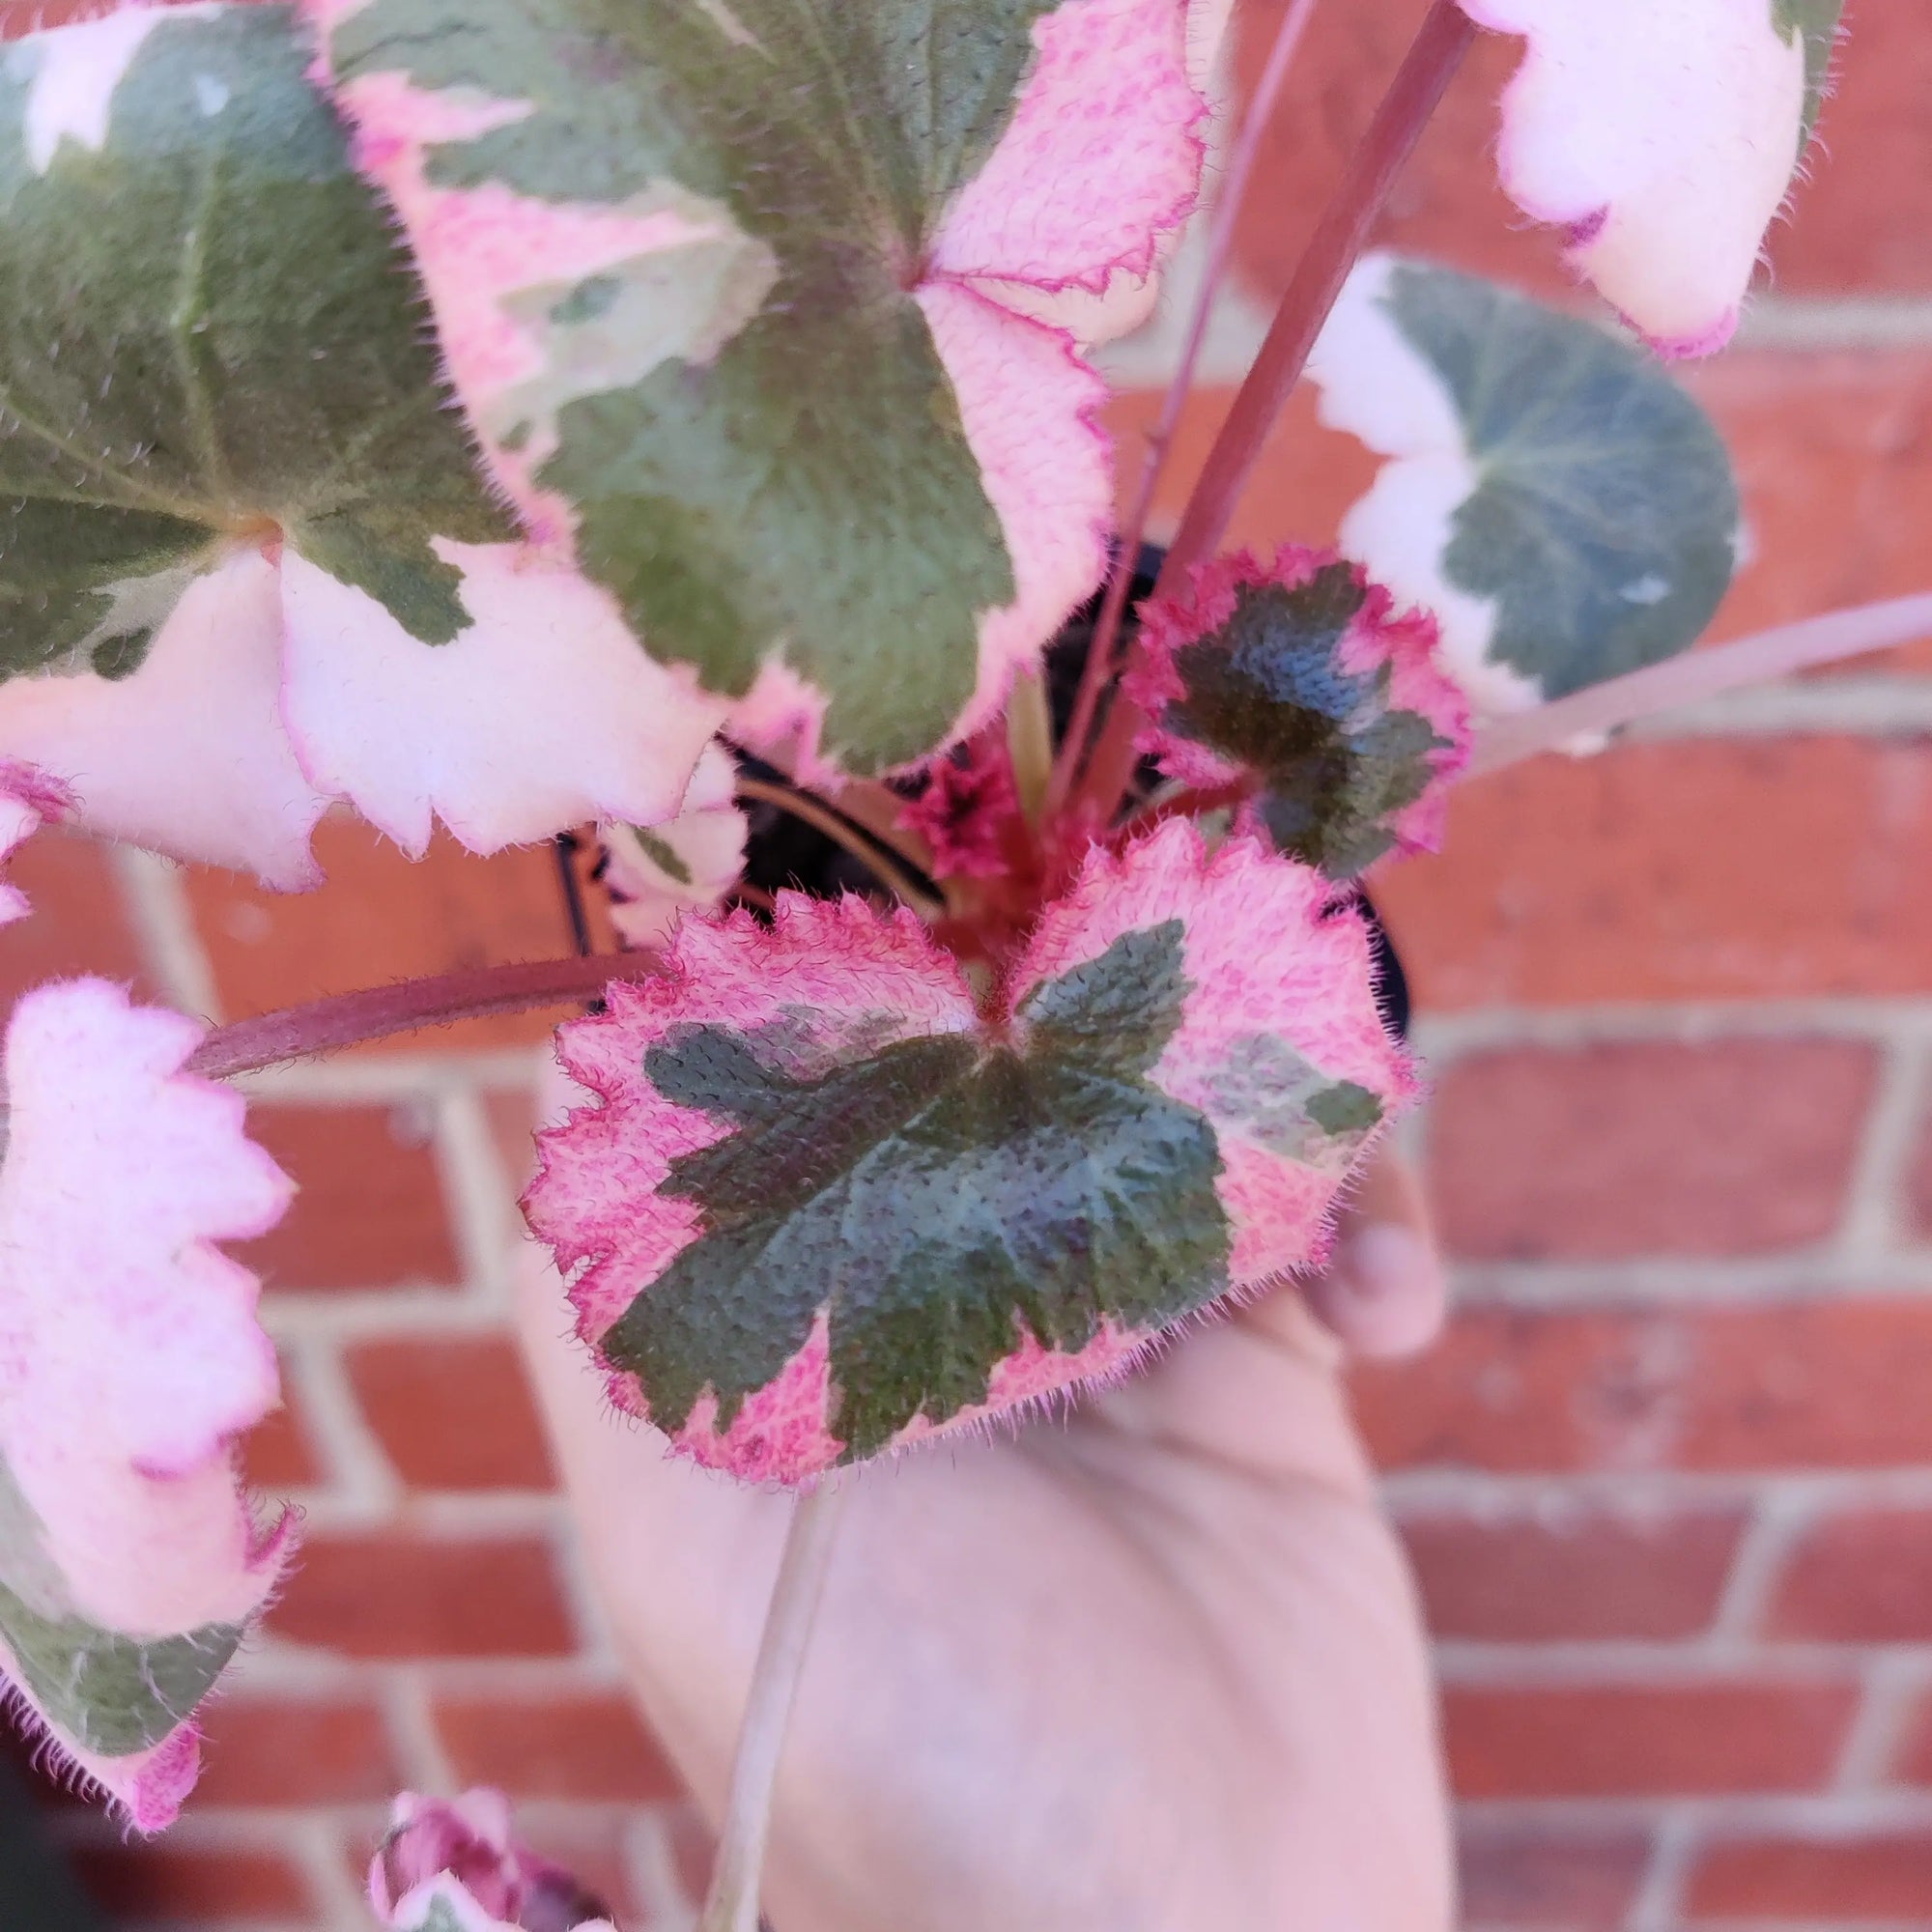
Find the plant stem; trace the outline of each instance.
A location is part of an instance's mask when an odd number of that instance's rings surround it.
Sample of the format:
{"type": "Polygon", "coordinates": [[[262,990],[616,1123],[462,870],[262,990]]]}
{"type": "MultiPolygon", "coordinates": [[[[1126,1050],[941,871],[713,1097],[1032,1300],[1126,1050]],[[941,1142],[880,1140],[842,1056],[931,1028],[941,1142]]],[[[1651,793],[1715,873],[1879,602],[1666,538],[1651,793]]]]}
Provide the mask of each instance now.
{"type": "Polygon", "coordinates": [[[576,832],[567,831],[557,834],[553,846],[555,867],[576,951],[582,956],[588,956],[595,950],[578,865],[580,840],[576,832]]]}
{"type": "Polygon", "coordinates": [[[651,977],[665,970],[657,954],[641,951],[618,954],[581,956],[501,966],[410,980],[333,997],[239,1021],[213,1031],[186,1064],[189,1071],[213,1079],[229,1078],[282,1063],[409,1032],[466,1019],[578,1003],[596,996],[612,980],[651,977]]]}
{"type": "MultiPolygon", "coordinates": [[[[1456,0],[1435,0],[1313,237],[1278,307],[1273,324],[1220,430],[1168,552],[1155,593],[1172,593],[1220,545],[1236,501],[1393,187],[1477,31],[1456,0]]],[[[1110,821],[1133,774],[1136,740],[1148,721],[1138,708],[1118,696],[1094,748],[1077,799],[1099,825],[1110,821]]]]}
{"type": "Polygon", "coordinates": [[[1232,256],[1235,228],[1244,201],[1261,144],[1319,0],[1293,0],[1283,18],[1229,155],[1215,207],[1205,264],[1180,357],[1168,387],[1158,422],[1146,439],[1144,462],[1135,496],[1120,530],[1113,564],[1068,726],[1048,790],[1045,811],[1048,818],[1060,811],[1073,784],[1115,663],[1119,635],[1158,485],[1196,375],[1215,303],[1232,256]]]}
{"type": "Polygon", "coordinates": [[[872,871],[889,890],[929,921],[945,916],[945,902],[919,885],[880,835],[862,828],[810,793],[788,785],[741,774],[734,786],[739,799],[774,806],[817,830],[872,871]]]}
{"type": "Polygon", "coordinates": [[[760,1885],[780,1757],[835,1545],[838,1522],[847,1492],[827,1483],[800,1498],[795,1505],[756,1660],[739,1737],[712,1884],[696,1932],[757,1932],[760,1885]]]}
{"type": "Polygon", "coordinates": [[[1659,713],[1810,668],[1932,637],[1932,592],[1836,611],[1723,645],[1692,650],[1483,728],[1465,777],[1478,776],[1659,713]]]}
{"type": "Polygon", "coordinates": [[[1008,749],[1022,812],[1030,828],[1039,826],[1053,781],[1055,762],[1050,709],[1044,677],[1024,669],[1015,675],[1008,702],[1007,731],[1008,749]]]}

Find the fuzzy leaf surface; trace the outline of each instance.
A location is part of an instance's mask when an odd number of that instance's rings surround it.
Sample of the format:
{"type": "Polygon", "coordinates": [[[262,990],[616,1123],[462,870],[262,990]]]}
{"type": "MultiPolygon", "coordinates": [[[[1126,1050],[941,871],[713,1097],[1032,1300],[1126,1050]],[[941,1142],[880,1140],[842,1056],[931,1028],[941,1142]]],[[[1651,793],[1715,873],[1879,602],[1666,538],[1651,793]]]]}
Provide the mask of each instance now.
{"type": "Polygon", "coordinates": [[[330,800],[344,797],[409,851],[420,852],[438,817],[476,850],[527,840],[605,811],[646,823],[670,812],[721,712],[643,658],[611,601],[561,553],[526,544],[489,482],[442,385],[416,280],[377,196],[350,164],[344,132],[306,76],[309,54],[286,7],[140,6],[18,40],[0,51],[0,751],[71,781],[87,829],[299,887],[316,881],[308,835],[330,800]]]}
{"type": "Polygon", "coordinates": [[[1342,545],[1396,594],[1433,611],[1441,627],[1447,663],[1482,712],[1519,709],[1672,655],[1695,641],[1721,601],[1736,566],[1741,503],[1726,448],[1703,411],[1656,363],[1599,329],[1472,276],[1382,255],[1358,266],[1311,360],[1324,420],[1394,459],[1344,522],[1342,545]]]}
{"type": "Polygon", "coordinates": [[[142,1831],[168,1824],[195,1778],[199,1740],[192,1720],[277,1580],[290,1525],[263,1530],[238,1491],[229,1444],[276,1402],[274,1352],[253,1318],[257,1282],[213,1244],[262,1234],[278,1219],[292,1191],[284,1176],[242,1135],[241,1096],[180,1072],[203,1030],[174,1014],[131,1007],[119,987],[85,980],[37,988],[17,1003],[7,1032],[5,1075],[10,1104],[0,1203],[0,1666],[60,1753],[104,1788],[142,1831]]]}
{"type": "Polygon", "coordinates": [[[1245,554],[1202,567],[1182,594],[1142,608],[1142,667],[1128,678],[1128,692],[1155,721],[1141,749],[1159,759],[1166,774],[1197,786],[1214,786],[1250,773],[1260,788],[1252,812],[1277,848],[1343,881],[1394,849],[1432,849],[1439,843],[1445,786],[1467,756],[1468,708],[1458,686],[1435,666],[1435,624],[1421,614],[1395,615],[1389,596],[1350,563],[1289,546],[1266,567],[1245,554]]]}
{"type": "Polygon", "coordinates": [[[1735,330],[1765,236],[1804,153],[1827,88],[1842,0],[1624,0],[1610,8],[1590,0],[1460,0],[1478,24],[1526,39],[1525,56],[1503,99],[1498,166],[1504,187],[1527,215],[1570,230],[1570,261],[1665,355],[1701,355],[1722,347],[1735,330]]]}
{"type": "Polygon", "coordinates": [[[1189,827],[1175,825],[1115,861],[1098,855],[1008,973],[994,1018],[982,1017],[957,969],[907,914],[887,921],[856,898],[832,905],[784,895],[772,931],[744,917],[680,927],[668,980],[611,988],[611,1012],[565,1029],[563,1062],[602,1101],[542,1139],[545,1165],[525,1205],[533,1226],[571,1269],[582,1332],[597,1347],[616,1400],[657,1421],[688,1453],[750,1478],[792,1481],[1122,1367],[1154,1336],[1226,1293],[1319,1259],[1333,1193],[1409,1083],[1376,1013],[1365,933],[1352,914],[1325,915],[1329,890],[1317,874],[1239,839],[1210,859],[1189,827]]]}
{"type": "Polygon", "coordinates": [[[515,534],[483,485],[459,419],[445,408],[411,282],[369,188],[348,164],[341,131],[304,76],[304,53],[283,8],[136,10],[94,29],[36,35],[0,52],[0,676],[82,668],[123,678],[135,668],[184,590],[231,543],[270,523],[324,570],[373,596],[417,640],[447,643],[466,624],[456,571],[432,549],[433,536],[481,544],[515,534]]]}
{"type": "Polygon", "coordinates": [[[1089,417],[1101,392],[1062,331],[1023,315],[1026,298],[1150,267],[1153,238],[1186,212],[1200,161],[1182,0],[868,0],[834,7],[756,0],[716,8],[668,0],[309,0],[340,96],[417,247],[457,384],[506,485],[533,520],[574,532],[582,566],[612,591],[649,648],[748,704],[753,742],[810,712],[820,753],[867,770],[908,761],[979,721],[1101,569],[1107,466],[1089,417]]]}

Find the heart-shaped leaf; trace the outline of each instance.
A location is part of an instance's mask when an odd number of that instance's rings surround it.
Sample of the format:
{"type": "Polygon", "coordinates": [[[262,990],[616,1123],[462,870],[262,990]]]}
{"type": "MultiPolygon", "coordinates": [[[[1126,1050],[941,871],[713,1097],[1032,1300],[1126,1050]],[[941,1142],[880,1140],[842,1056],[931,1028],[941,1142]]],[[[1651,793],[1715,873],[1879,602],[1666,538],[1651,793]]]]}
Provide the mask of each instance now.
{"type": "Polygon", "coordinates": [[[389,192],[421,262],[454,379],[506,488],[542,527],[573,530],[584,569],[613,591],[649,648],[745,702],[736,730],[765,746],[803,724],[825,754],[869,770],[908,761],[978,724],[1102,570],[1110,501],[1106,446],[1091,419],[1102,389],[1065,333],[1021,311],[1151,267],[1154,242],[1192,204],[1203,107],[1188,78],[1184,0],[844,0],[834,8],[784,0],[305,0],[366,164],[389,192]]]}
{"type": "Polygon", "coordinates": [[[1572,231],[1571,260],[1664,355],[1698,355],[1722,347],[1734,331],[1765,235],[1800,163],[1824,95],[1843,0],[1460,0],[1464,12],[1485,27],[1527,37],[1527,53],[1504,99],[1499,165],[1504,187],[1527,214],[1572,231]]]}
{"type": "Polygon", "coordinates": [[[1150,601],[1140,611],[1141,653],[1125,684],[1129,695],[1154,722],[1140,744],[1169,777],[1208,789],[1247,777],[1257,784],[1253,816],[1279,849],[1343,881],[1392,850],[1434,850],[1440,844],[1448,783],[1467,759],[1469,707],[1461,690],[1435,664],[1436,626],[1425,613],[1396,613],[1391,598],[1354,564],[1290,545],[1267,566],[1244,553],[1197,568],[1181,593],[1150,601]]]}
{"type": "Polygon", "coordinates": [[[422,329],[421,296],[376,196],[349,164],[343,131],[304,75],[308,55],[287,8],[140,6],[17,41],[0,53],[0,750],[72,780],[86,824],[191,856],[249,867],[278,885],[309,880],[308,832],[331,796],[346,796],[407,848],[420,850],[436,814],[479,848],[536,837],[602,810],[648,821],[670,812],[720,710],[644,661],[607,597],[579,577],[566,555],[527,546],[482,476],[422,329]]]}
{"type": "Polygon", "coordinates": [[[1445,661],[1483,713],[1515,711],[1672,655],[1695,641],[1721,601],[1736,566],[1741,513],[1726,448],[1702,411],[1654,362],[1605,332],[1477,278],[1384,255],[1366,258],[1351,277],[1311,361],[1323,419],[1393,459],[1343,524],[1342,545],[1398,596],[1428,608],[1439,623],[1445,661]]]}
{"type": "Polygon", "coordinates": [[[0,1668],[63,1756],[106,1789],[144,1832],[169,1823],[195,1778],[199,1744],[192,1719],[279,1577],[291,1525],[262,1529],[239,1495],[228,1444],[276,1402],[274,1352],[253,1318],[257,1282],[212,1244],[261,1235],[280,1217],[292,1190],[284,1176],[242,1135],[241,1096],[180,1072],[204,1030],[176,1014],[131,1007],[121,988],[85,980],[35,989],[16,1004],[6,1036],[7,1133],[0,1183],[0,1668]]]}
{"type": "Polygon", "coordinates": [[[1412,1082],[1377,1011],[1366,930],[1319,875],[1241,838],[1210,856],[1191,827],[1175,822],[1115,859],[1097,851],[985,1000],[977,1003],[957,965],[911,916],[782,895],[772,930],[744,916],[680,927],[667,980],[611,986],[609,1012],[562,1029],[562,1063],[599,1100],[540,1139],[544,1164],[525,1203],[531,1225],[553,1247],[617,1402],[658,1422],[688,1454],[749,1478],[789,1482],[1126,1367],[1160,1333],[1216,1299],[1320,1261],[1335,1192],[1412,1082]]]}

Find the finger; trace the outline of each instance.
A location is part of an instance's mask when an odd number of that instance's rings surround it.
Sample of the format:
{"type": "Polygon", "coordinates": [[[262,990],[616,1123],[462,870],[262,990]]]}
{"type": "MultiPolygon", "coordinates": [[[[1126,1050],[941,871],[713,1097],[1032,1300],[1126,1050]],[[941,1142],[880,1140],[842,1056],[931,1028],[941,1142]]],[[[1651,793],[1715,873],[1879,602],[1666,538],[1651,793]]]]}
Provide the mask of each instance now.
{"type": "Polygon", "coordinates": [[[1415,1353],[1436,1339],[1447,1314],[1447,1281],[1421,1183],[1408,1160],[1386,1146],[1374,1156],[1344,1215],[1328,1270],[1303,1287],[1310,1307],[1350,1353],[1369,1358],[1391,1358],[1415,1353]]]}

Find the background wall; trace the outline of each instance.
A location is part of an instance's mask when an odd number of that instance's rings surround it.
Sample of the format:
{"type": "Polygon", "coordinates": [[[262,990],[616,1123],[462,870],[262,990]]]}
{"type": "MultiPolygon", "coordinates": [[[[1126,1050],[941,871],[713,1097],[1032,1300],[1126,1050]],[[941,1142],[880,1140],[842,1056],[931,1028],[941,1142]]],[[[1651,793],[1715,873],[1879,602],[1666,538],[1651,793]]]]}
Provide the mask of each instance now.
{"type": "MultiPolygon", "coordinates": [[[[1360,1378],[1361,1409],[1419,1566],[1444,1669],[1472,1928],[1932,1927],[1932,646],[1716,706],[1585,764],[1548,760],[1462,793],[1446,858],[1407,865],[1378,887],[1414,973],[1436,1092],[1423,1134],[1461,1296],[1448,1339],[1423,1362],[1360,1378]]],[[[50,1797],[58,1832],[116,1924],[357,1932],[356,1871],[390,1790],[487,1779],[521,1799],[536,1838],[668,1926],[702,1851],[667,1768],[631,1715],[588,1606],[504,1321],[508,1195],[540,1023],[476,1026],[262,1081],[258,1130],[304,1187],[291,1221],[256,1252],[288,1378],[288,1413],[249,1448],[254,1477],[308,1513],[303,1571],[212,1722],[207,1778],[179,1832],[152,1848],[50,1797]]],[[[1852,0],[1853,38],[1818,160],[1744,347],[1690,377],[1736,448],[1758,547],[1718,635],[1932,582],[1932,5],[1852,0]]],[[[53,972],[102,970],[201,1012],[228,1016],[387,976],[557,952],[566,939],[545,853],[479,862],[444,848],[413,869],[355,828],[326,828],[327,894],[302,900],[47,838],[19,866],[38,916],[0,938],[0,1000],[53,972]]],[[[1251,308],[1274,293],[1424,0],[1339,0],[1322,12],[1241,242],[1251,308]]],[[[1488,43],[1400,191],[1389,239],[1565,294],[1553,248],[1496,197],[1484,157],[1508,45],[1488,43]]],[[[1276,438],[1239,535],[1322,539],[1370,470],[1298,406],[1276,438]]],[[[1210,382],[1183,436],[1177,491],[1227,397],[1210,382]]],[[[1129,386],[1115,411],[1128,466],[1155,399],[1129,386]]],[[[1253,318],[1235,314],[1213,374],[1235,377],[1253,318]]],[[[1241,0],[1250,68],[1277,0],[1241,0]]],[[[1122,358],[1130,385],[1158,369],[1158,342],[1122,358]]]]}

